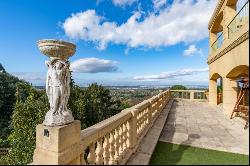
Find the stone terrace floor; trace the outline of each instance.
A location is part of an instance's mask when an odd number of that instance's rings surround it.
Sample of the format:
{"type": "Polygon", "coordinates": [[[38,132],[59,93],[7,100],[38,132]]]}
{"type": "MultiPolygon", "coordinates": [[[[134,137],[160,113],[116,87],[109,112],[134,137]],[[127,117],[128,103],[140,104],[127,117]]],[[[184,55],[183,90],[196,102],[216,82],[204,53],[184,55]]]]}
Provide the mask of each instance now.
{"type": "Polygon", "coordinates": [[[249,129],[244,130],[245,121],[237,117],[231,119],[223,114],[222,110],[215,106],[211,106],[206,102],[193,102],[186,100],[176,100],[173,104],[163,129],[159,140],[164,142],[168,142],[176,144],[183,144],[201,148],[217,150],[238,153],[245,154],[249,155],[249,129]]]}

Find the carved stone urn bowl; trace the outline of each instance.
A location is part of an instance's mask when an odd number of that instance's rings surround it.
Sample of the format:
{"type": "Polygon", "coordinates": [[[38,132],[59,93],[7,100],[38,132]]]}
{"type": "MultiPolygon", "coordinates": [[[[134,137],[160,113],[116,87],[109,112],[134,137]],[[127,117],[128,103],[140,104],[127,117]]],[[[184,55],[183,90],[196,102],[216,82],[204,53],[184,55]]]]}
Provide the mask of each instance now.
{"type": "Polygon", "coordinates": [[[48,39],[44,39],[42,40],[38,40],[38,42],[37,42],[39,50],[45,55],[52,58],[58,58],[64,61],[65,61],[75,53],[76,49],[76,45],[75,45],[71,43],[60,40],[48,39]]]}

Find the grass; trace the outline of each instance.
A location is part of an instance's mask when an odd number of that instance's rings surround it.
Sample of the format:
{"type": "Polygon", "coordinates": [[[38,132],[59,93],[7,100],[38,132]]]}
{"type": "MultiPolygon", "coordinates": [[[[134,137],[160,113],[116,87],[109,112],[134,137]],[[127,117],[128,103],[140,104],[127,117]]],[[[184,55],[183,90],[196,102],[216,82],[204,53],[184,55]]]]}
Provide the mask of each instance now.
{"type": "Polygon", "coordinates": [[[5,156],[1,155],[0,156],[0,165],[6,165],[6,162],[5,164],[3,157],[5,156]]]}
{"type": "Polygon", "coordinates": [[[161,142],[159,141],[153,154],[150,163],[150,165],[248,165],[249,163],[249,157],[248,155],[244,155],[232,153],[213,150],[204,149],[200,148],[192,147],[184,145],[178,145],[169,143],[161,142]]]}

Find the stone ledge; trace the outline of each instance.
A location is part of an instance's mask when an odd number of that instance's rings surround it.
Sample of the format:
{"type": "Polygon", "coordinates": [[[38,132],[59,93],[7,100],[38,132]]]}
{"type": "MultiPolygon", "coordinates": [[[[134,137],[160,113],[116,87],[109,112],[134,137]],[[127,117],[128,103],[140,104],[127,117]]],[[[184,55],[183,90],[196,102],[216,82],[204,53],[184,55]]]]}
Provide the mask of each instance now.
{"type": "Polygon", "coordinates": [[[130,158],[126,165],[148,165],[157,143],[166,120],[169,112],[173,103],[173,100],[170,100],[161,113],[155,121],[155,123],[154,123],[140,143],[136,151],[130,158]]]}

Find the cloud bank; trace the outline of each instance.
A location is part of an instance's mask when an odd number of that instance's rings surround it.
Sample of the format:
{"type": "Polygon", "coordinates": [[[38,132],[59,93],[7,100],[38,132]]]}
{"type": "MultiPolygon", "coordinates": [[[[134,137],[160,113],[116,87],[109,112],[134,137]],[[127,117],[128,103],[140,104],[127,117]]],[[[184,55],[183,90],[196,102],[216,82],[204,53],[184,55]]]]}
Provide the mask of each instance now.
{"type": "Polygon", "coordinates": [[[176,71],[163,72],[158,75],[139,76],[134,77],[135,80],[149,81],[156,80],[168,79],[172,79],[184,76],[192,75],[197,74],[203,72],[207,72],[208,70],[208,68],[201,68],[195,69],[189,68],[191,69],[184,69],[176,71]]]}
{"type": "MultiPolygon", "coordinates": [[[[95,10],[89,10],[73,14],[65,20],[62,26],[67,36],[72,39],[87,41],[90,41],[96,44],[97,48],[101,50],[106,49],[109,43],[122,44],[132,48],[141,47],[156,48],[158,47],[174,45],[182,42],[187,43],[198,41],[207,37],[208,36],[207,25],[215,6],[216,1],[200,0],[175,0],[172,5],[159,11],[159,13],[151,12],[145,17],[142,18],[142,15],[140,11],[134,12],[134,14],[123,23],[119,25],[115,22],[107,21],[101,16],[97,14],[95,10]]],[[[162,2],[159,0],[154,4],[159,4],[161,7],[162,2]]],[[[122,0],[117,0],[118,5],[121,1],[122,0]]]]}
{"type": "Polygon", "coordinates": [[[202,55],[202,50],[197,48],[196,45],[192,44],[193,45],[189,45],[189,46],[185,51],[184,49],[183,56],[193,56],[199,54],[197,55],[202,55]]]}
{"type": "Polygon", "coordinates": [[[137,1],[138,0],[112,0],[112,2],[115,6],[119,6],[123,7],[128,5],[128,6],[133,4],[133,3],[137,1]]]}
{"type": "Polygon", "coordinates": [[[152,0],[154,9],[157,10],[158,10],[162,7],[167,4],[167,0],[152,0]]]}
{"type": "Polygon", "coordinates": [[[117,66],[118,62],[109,60],[94,58],[82,58],[84,59],[79,59],[71,63],[70,69],[74,72],[81,73],[92,73],[109,72],[115,72],[119,69],[118,68],[117,66]]]}

